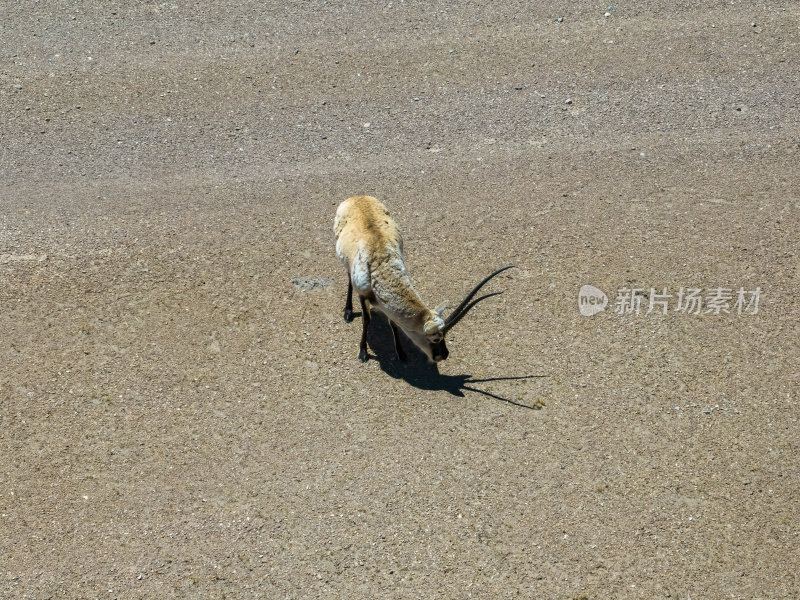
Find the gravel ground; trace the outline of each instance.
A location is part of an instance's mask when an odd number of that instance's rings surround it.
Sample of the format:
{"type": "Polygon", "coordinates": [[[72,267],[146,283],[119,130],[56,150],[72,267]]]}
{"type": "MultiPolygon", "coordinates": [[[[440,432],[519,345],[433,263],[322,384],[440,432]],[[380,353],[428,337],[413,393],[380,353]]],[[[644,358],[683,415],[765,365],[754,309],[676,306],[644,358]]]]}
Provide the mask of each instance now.
{"type": "Polygon", "coordinates": [[[800,199],[800,3],[776,2],[466,3],[392,1],[187,4],[45,1],[0,7],[0,332],[0,598],[552,598],[795,599],[800,597],[800,337],[798,322],[800,199]],[[388,326],[375,319],[367,364],[357,361],[360,322],[342,321],[347,276],[334,254],[332,220],[339,201],[364,192],[381,198],[402,228],[410,277],[426,303],[454,302],[493,268],[516,264],[488,286],[506,293],[483,303],[450,333],[448,361],[430,366],[417,353],[405,367],[394,360],[388,326]],[[608,296],[604,311],[584,317],[577,298],[583,285],[594,285],[608,296]]]}

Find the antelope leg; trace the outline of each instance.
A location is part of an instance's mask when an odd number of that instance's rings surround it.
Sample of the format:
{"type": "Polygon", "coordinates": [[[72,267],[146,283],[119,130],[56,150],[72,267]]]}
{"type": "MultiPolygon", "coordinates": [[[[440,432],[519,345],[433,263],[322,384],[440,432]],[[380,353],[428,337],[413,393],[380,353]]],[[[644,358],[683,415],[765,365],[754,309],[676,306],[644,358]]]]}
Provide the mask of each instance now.
{"type": "Polygon", "coordinates": [[[363,322],[362,335],[360,345],[360,349],[359,358],[361,362],[365,362],[368,360],[367,345],[367,331],[371,319],[369,310],[363,297],[359,296],[362,312],[362,324],[363,322]]]}
{"type": "Polygon", "coordinates": [[[352,322],[353,318],[352,301],[353,288],[351,279],[348,273],[348,288],[345,308],[344,311],[344,320],[347,322],[352,322]]]}
{"type": "Polygon", "coordinates": [[[392,331],[394,342],[395,349],[398,360],[402,362],[407,362],[407,357],[401,346],[397,325],[393,321],[389,320],[389,323],[392,331]]]}

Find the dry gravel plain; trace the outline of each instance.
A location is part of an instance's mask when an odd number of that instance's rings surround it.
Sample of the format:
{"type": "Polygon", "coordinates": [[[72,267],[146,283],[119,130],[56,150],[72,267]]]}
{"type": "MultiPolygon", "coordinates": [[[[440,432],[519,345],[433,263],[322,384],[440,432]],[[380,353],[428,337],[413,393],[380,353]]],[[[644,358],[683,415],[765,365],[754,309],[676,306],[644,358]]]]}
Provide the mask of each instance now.
{"type": "Polygon", "coordinates": [[[0,5],[0,598],[181,598],[796,599],[800,597],[800,336],[798,329],[800,198],[800,5],[796,1],[554,2],[127,2],[45,0],[0,5]],[[366,365],[357,360],[360,323],[342,321],[346,277],[334,254],[332,220],[339,201],[363,192],[383,199],[404,231],[408,269],[421,296],[432,305],[458,298],[494,267],[517,265],[488,286],[506,293],[483,303],[449,335],[450,359],[435,367],[415,355],[405,367],[393,360],[388,326],[376,319],[366,365]],[[608,294],[606,310],[589,317],[579,311],[578,290],[589,283],[608,294]],[[688,305],[690,288],[703,304],[688,305]]]}

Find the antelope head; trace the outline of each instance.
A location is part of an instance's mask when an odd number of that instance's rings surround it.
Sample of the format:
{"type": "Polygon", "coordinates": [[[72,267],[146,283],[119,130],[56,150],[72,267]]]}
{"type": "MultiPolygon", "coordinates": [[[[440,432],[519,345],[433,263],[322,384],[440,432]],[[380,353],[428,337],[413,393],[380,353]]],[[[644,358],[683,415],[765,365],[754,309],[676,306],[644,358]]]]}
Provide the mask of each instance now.
{"type": "Polygon", "coordinates": [[[502,291],[489,293],[472,300],[482,287],[495,276],[504,271],[515,266],[509,265],[494,272],[477,284],[458,306],[444,319],[442,315],[446,307],[446,302],[428,313],[424,322],[422,331],[412,331],[406,332],[414,343],[431,359],[437,363],[448,358],[449,352],[446,346],[445,335],[478,303],[492,296],[502,294],[502,291]]]}

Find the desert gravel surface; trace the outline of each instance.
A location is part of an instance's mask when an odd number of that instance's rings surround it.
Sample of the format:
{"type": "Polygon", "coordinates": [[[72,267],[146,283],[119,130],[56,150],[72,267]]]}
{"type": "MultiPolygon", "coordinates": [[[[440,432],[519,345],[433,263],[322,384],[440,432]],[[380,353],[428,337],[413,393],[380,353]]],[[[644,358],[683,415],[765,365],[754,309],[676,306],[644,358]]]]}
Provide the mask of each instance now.
{"type": "Polygon", "coordinates": [[[798,322],[800,199],[800,5],[796,2],[479,2],[118,2],[45,0],[0,6],[0,598],[178,598],[797,599],[800,595],[800,337],[798,322]],[[506,292],[479,305],[449,334],[450,359],[434,366],[415,353],[405,366],[394,359],[388,325],[375,318],[367,364],[357,360],[361,323],[342,320],[347,277],[334,252],[332,225],[337,204],[352,194],[373,194],[387,205],[404,233],[408,271],[428,305],[455,302],[491,270],[514,263],[485,289],[506,292]],[[606,293],[606,309],[587,317],[579,309],[579,290],[586,284],[606,293]]]}

